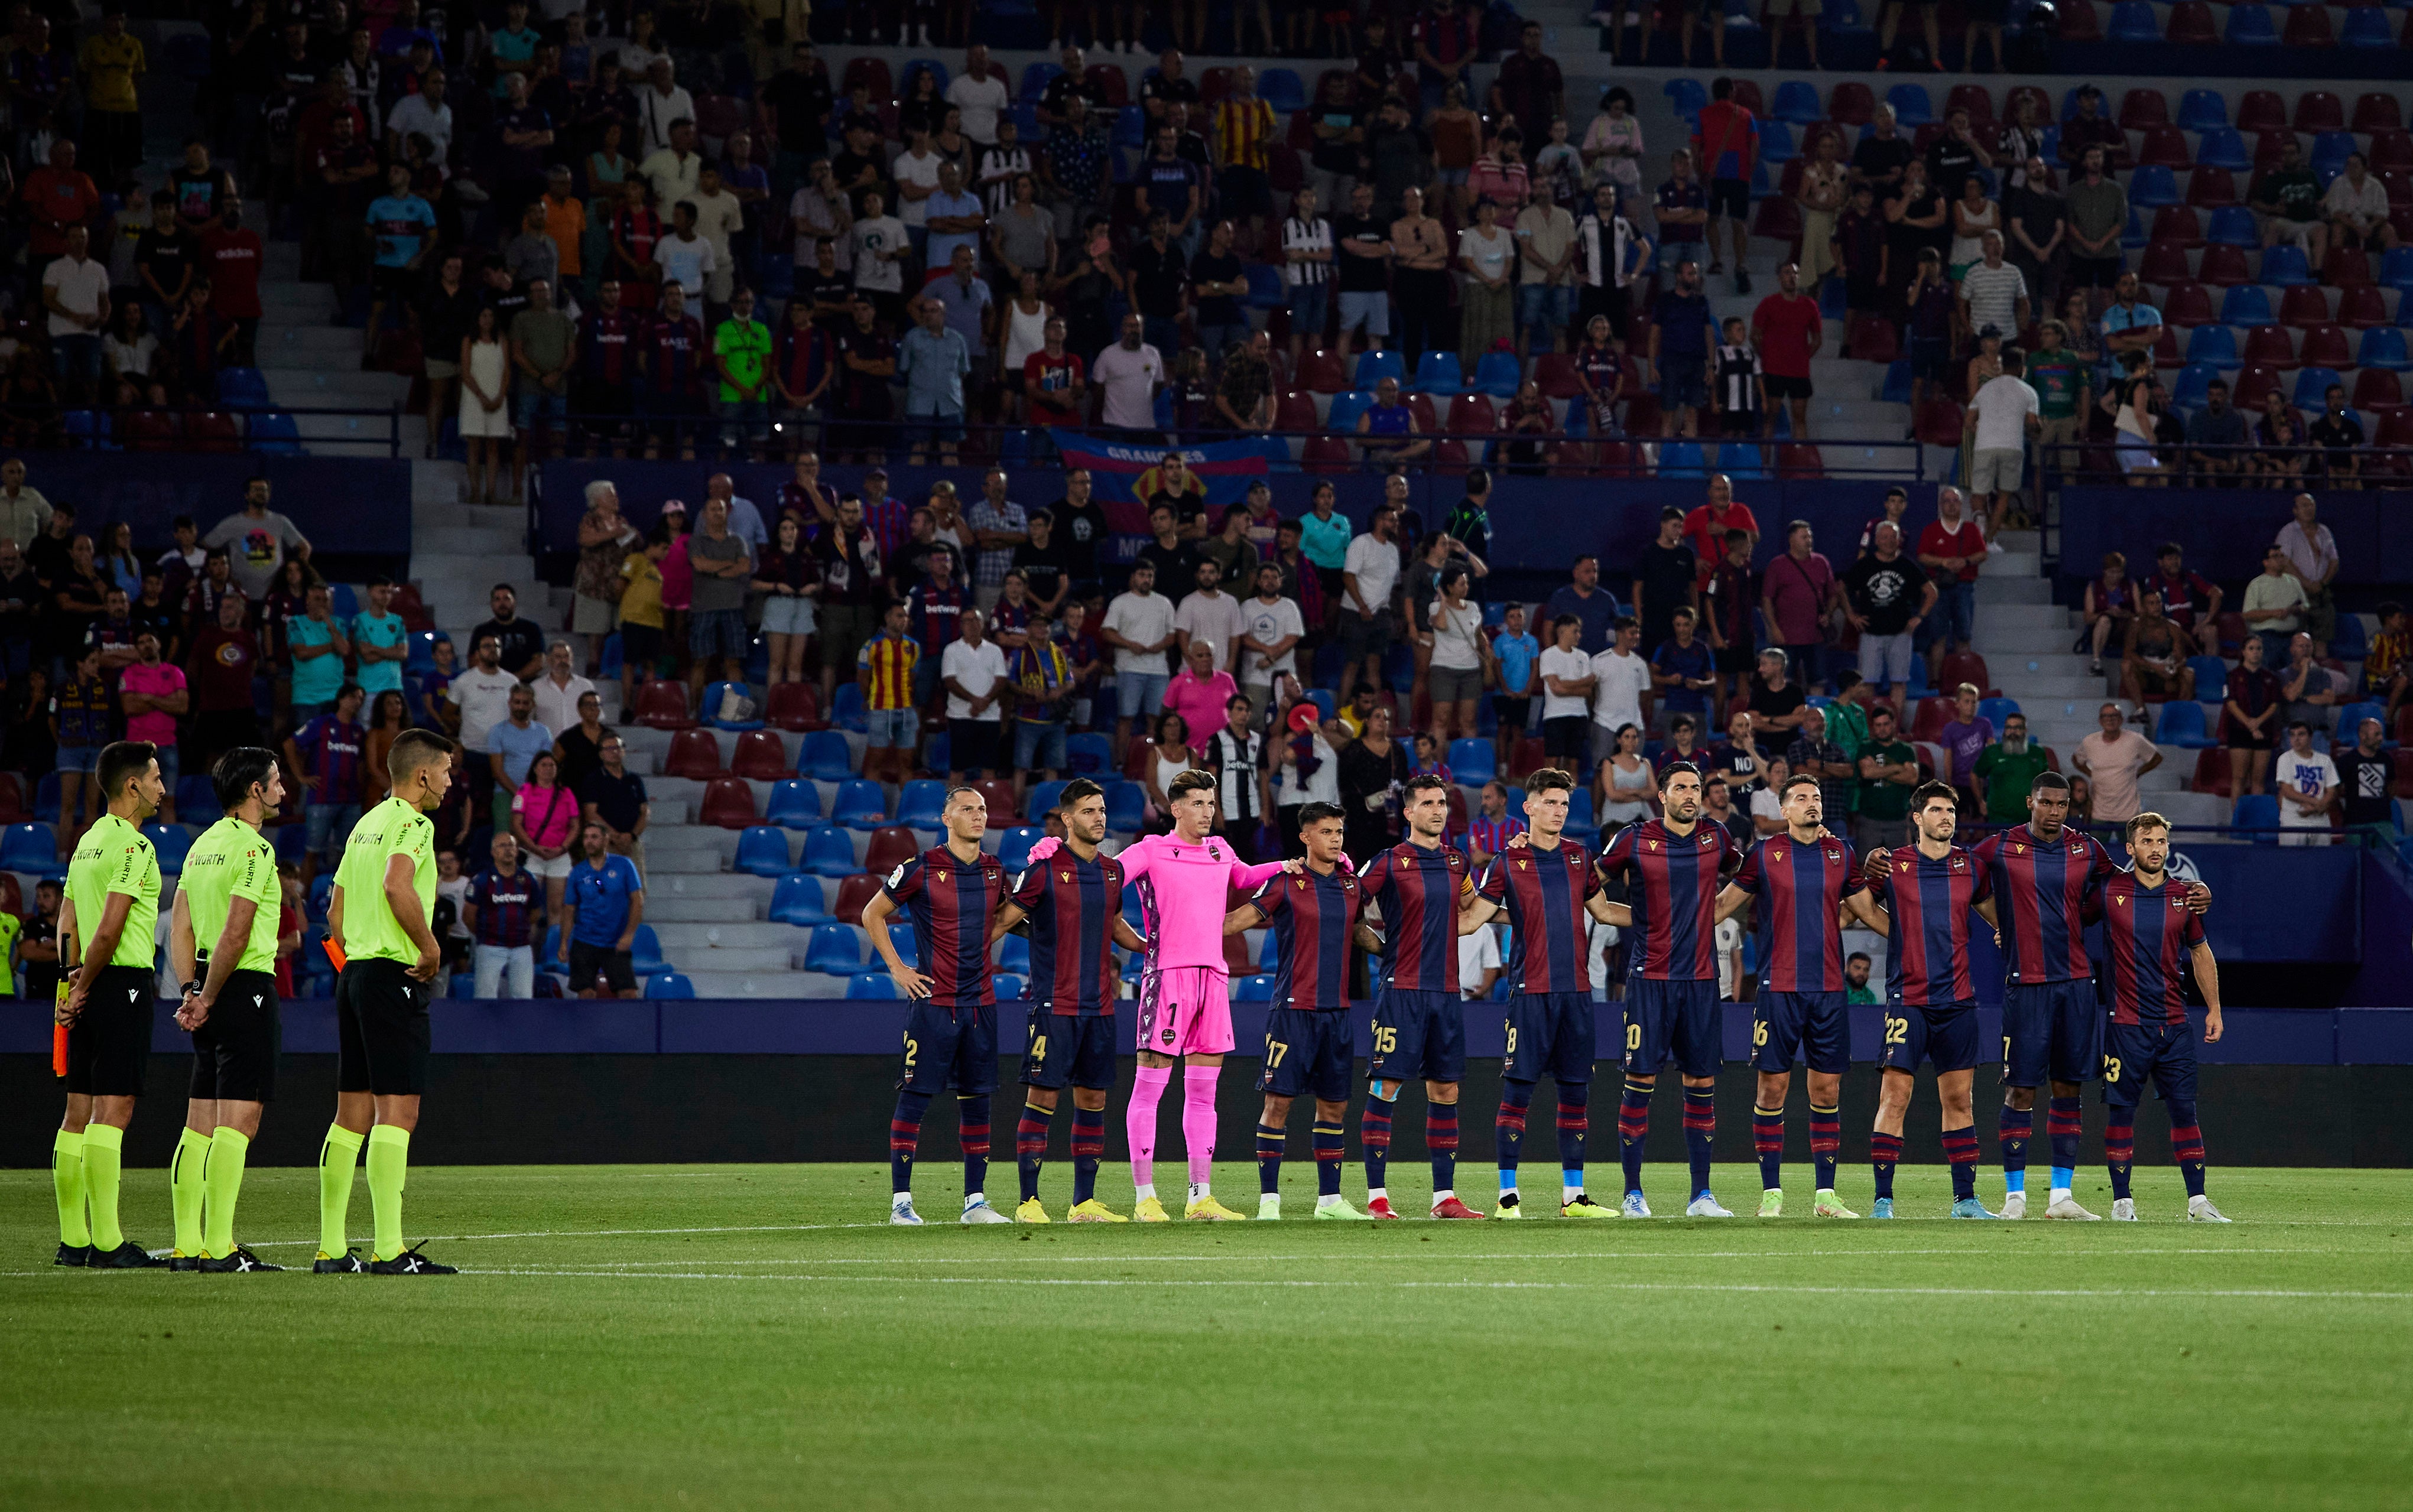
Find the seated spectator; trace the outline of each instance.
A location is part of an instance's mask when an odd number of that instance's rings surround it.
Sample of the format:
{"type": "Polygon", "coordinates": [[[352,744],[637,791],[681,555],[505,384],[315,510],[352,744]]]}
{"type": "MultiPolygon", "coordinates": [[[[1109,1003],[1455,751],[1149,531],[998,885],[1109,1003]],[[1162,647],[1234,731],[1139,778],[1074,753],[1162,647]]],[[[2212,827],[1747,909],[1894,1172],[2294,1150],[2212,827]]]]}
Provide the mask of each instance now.
{"type": "Polygon", "coordinates": [[[2361,248],[2376,259],[2397,245],[2400,236],[2391,219],[2391,207],[2386,185],[2368,172],[2368,160],[2361,151],[2347,155],[2343,172],[2331,182],[2320,207],[2327,217],[2332,247],[2361,248]]]}
{"type": "Polygon", "coordinates": [[[2205,405],[2188,420],[2184,436],[2189,448],[2187,463],[2191,478],[2198,483],[2208,483],[2252,470],[2247,450],[2250,440],[2245,417],[2229,404],[2229,384],[2216,378],[2208,384],[2205,405]]]}
{"type": "Polygon", "coordinates": [[[2049,769],[2050,760],[2044,749],[2031,742],[2025,715],[2014,712],[2006,717],[2000,739],[1987,746],[1970,771],[1970,784],[1984,822],[1989,824],[2010,825],[2024,823],[2028,817],[2027,794],[2037,776],[2049,769]]]}
{"type": "Polygon", "coordinates": [[[2168,699],[2192,700],[2196,694],[2195,674],[2186,659],[2198,654],[2198,646],[2189,632],[2164,614],[2159,595],[2148,587],[2138,596],[2138,614],[2127,625],[2123,643],[2122,696],[2133,702],[2168,699]]]}
{"type": "Polygon", "coordinates": [[[2267,487],[2294,487],[2302,480],[2309,459],[2306,450],[2307,436],[2303,422],[2276,387],[2264,395],[2263,415],[2254,427],[2257,449],[2253,454],[2254,469],[2263,477],[2267,487]]]}
{"type": "Polygon", "coordinates": [[[1375,403],[1359,416],[1355,429],[1365,460],[1370,466],[1381,467],[1419,457],[1430,451],[1433,442],[1423,437],[1421,428],[1413,412],[1401,402],[1399,383],[1387,376],[1379,380],[1375,392],[1375,403]]]}
{"type": "Polygon", "coordinates": [[[2345,388],[2339,383],[2326,386],[2321,417],[2311,424],[2306,433],[2315,449],[2310,454],[2307,470],[2324,479],[2331,487],[2360,488],[2360,450],[2366,442],[2366,432],[2354,411],[2346,406],[2345,388]]]}
{"type": "Polygon", "coordinates": [[[1976,795],[1973,774],[1985,750],[1994,742],[1996,732],[1991,720],[1979,713],[1980,690],[1973,684],[1963,682],[1954,690],[1954,715],[1938,734],[1949,757],[1949,773],[1941,775],[1956,786],[1976,795]]]}
{"type": "Polygon", "coordinates": [[[2079,646],[2090,654],[2090,674],[2101,674],[2103,654],[2116,632],[2120,637],[2119,644],[2124,648],[2126,628],[2136,614],[2136,586],[2127,580],[2124,555],[2116,551],[2104,554],[2099,577],[2086,586],[2080,610],[2085,629],[2079,646]]]}
{"type": "Polygon", "coordinates": [[[2413,632],[2406,631],[2404,608],[2392,600],[2379,603],[2375,614],[2380,628],[2367,646],[2363,662],[2363,698],[2385,701],[2387,722],[2392,727],[2398,706],[2406,697],[2409,674],[2413,674],[2413,632]]]}
{"type": "Polygon", "coordinates": [[[2311,269],[2321,269],[2327,255],[2329,226],[2322,218],[2322,188],[2316,175],[2303,160],[2302,146],[2293,133],[2284,133],[2278,164],[2256,174],[2247,190],[2246,200],[2261,221],[2261,241],[2265,248],[2284,244],[2304,248],[2311,269]]]}

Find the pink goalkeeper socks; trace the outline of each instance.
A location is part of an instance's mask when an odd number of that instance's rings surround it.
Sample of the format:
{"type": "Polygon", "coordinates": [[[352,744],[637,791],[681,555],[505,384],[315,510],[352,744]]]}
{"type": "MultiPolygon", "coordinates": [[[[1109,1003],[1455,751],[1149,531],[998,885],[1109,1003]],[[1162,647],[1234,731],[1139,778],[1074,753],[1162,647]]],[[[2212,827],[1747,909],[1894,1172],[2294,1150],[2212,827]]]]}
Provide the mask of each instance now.
{"type": "Polygon", "coordinates": [[[1217,1123],[1215,1093],[1221,1067],[1185,1066],[1183,1124],[1190,1183],[1195,1187],[1209,1183],[1217,1123]]]}
{"type": "Polygon", "coordinates": [[[1156,1147],[1159,1105],[1172,1077],[1171,1067],[1137,1067],[1132,1094],[1128,1104],[1126,1131],[1132,1178],[1135,1185],[1145,1187],[1152,1184],[1154,1150],[1156,1147]]]}

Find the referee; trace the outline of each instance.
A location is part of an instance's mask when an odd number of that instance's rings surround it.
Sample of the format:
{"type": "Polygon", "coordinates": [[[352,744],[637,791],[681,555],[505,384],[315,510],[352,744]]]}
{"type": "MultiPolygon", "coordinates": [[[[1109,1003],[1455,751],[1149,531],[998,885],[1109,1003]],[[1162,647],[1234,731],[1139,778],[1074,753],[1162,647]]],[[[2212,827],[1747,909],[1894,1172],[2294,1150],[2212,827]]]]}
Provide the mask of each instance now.
{"type": "Polygon", "coordinates": [[[59,928],[62,960],[81,956],[58,1018],[67,1026],[67,1113],[54,1147],[54,1184],[61,1222],[60,1265],[131,1269],[166,1264],[124,1236],[118,1218],[123,1144],[146,1074],[155,999],[154,955],[160,875],[154,848],[138,827],[159,808],[165,790],[153,744],[118,741],[101,751],[96,774],[108,811],[76,842],[59,928]]]}
{"type": "Polygon", "coordinates": [[[280,1006],[274,976],[282,902],[273,846],[261,834],[265,822],[277,814],[284,793],[276,755],[261,747],[238,747],[218,759],[212,776],[224,815],[189,851],[171,912],[170,960],[183,986],[177,1022],[192,1033],[195,1050],[186,1121],[171,1173],[177,1236],[170,1267],[209,1272],[278,1271],[233,1239],[234,1217],[249,1149],[273,1091],[281,1046],[280,1006]]]}
{"type": "Polygon", "coordinates": [[[441,953],[429,925],[436,888],[434,829],[425,813],[438,806],[452,783],[452,741],[417,728],[398,736],[387,756],[392,795],[358,821],[338,866],[328,925],[346,955],[336,991],[339,1046],[336,1116],[326,1135],[320,1160],[321,1235],[314,1273],[455,1274],[402,1244],[402,1205],[409,1141],[426,1082],[430,1042],[428,1008],[441,953]],[[353,1162],[364,1142],[374,1220],[374,1257],[365,1265],[348,1252],[345,1232],[353,1162]]]}

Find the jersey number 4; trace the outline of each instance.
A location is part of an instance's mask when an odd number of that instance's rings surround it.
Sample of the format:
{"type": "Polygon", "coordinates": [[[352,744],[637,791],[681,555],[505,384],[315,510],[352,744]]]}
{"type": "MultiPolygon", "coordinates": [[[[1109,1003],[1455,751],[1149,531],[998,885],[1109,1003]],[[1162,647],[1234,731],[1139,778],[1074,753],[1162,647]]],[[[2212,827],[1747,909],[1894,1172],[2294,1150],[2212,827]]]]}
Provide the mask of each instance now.
{"type": "Polygon", "coordinates": [[[1034,1033],[1030,1039],[1029,1056],[1034,1065],[1044,1065],[1047,1051],[1047,1040],[1044,1033],[1034,1033]]]}

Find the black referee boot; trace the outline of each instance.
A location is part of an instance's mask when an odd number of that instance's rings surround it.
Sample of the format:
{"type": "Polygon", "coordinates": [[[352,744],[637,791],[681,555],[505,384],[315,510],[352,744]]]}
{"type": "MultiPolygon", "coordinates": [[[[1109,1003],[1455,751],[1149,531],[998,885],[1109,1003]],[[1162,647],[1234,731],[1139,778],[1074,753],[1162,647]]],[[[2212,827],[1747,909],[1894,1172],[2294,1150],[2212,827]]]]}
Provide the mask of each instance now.
{"type": "Polygon", "coordinates": [[[93,1268],[133,1268],[164,1267],[168,1263],[164,1257],[154,1256],[139,1243],[130,1239],[122,1243],[117,1249],[104,1253],[96,1250],[87,1264],[93,1268]]]}
{"type": "Polygon", "coordinates": [[[367,1266],[359,1256],[347,1250],[343,1254],[332,1257],[322,1256],[314,1261],[312,1267],[313,1274],[359,1274],[367,1272],[367,1266]]]}
{"type": "Polygon", "coordinates": [[[92,1263],[93,1250],[90,1245],[70,1245],[63,1242],[58,1246],[54,1259],[54,1265],[64,1267],[85,1267],[92,1263]]]}
{"type": "Polygon", "coordinates": [[[189,1272],[198,1271],[203,1268],[202,1257],[196,1255],[186,1255],[179,1253],[171,1253],[168,1262],[169,1268],[173,1272],[189,1272]]]}
{"type": "Polygon", "coordinates": [[[373,1261],[367,1266],[368,1273],[376,1275],[450,1275],[458,1273],[457,1268],[437,1263],[421,1255],[421,1246],[414,1246],[392,1259],[373,1261]]]}
{"type": "Polygon", "coordinates": [[[231,1255],[221,1257],[202,1257],[198,1267],[204,1273],[277,1272],[288,1268],[263,1261],[246,1248],[238,1245],[231,1255]]]}

